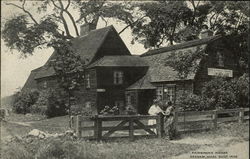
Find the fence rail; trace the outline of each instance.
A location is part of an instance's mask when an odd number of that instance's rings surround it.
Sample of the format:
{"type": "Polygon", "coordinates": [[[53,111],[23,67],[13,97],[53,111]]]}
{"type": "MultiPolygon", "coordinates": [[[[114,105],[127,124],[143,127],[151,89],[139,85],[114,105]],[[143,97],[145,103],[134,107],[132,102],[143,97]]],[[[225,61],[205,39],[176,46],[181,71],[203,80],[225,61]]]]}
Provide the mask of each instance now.
{"type": "MultiPolygon", "coordinates": [[[[133,140],[137,137],[163,137],[164,117],[161,115],[156,116],[146,115],[124,115],[106,116],[98,115],[90,117],[82,116],[79,115],[71,117],[70,125],[72,129],[76,131],[77,137],[83,137],[83,138],[100,140],[113,138],[120,137],[118,138],[127,137],[133,140]],[[156,124],[148,125],[148,120],[156,120],[156,124]]],[[[202,130],[212,129],[217,128],[218,123],[235,121],[242,122],[245,120],[249,120],[249,108],[241,108],[237,109],[220,110],[206,111],[201,111],[179,112],[175,112],[174,118],[175,122],[175,126],[178,132],[182,132],[202,130]]]]}

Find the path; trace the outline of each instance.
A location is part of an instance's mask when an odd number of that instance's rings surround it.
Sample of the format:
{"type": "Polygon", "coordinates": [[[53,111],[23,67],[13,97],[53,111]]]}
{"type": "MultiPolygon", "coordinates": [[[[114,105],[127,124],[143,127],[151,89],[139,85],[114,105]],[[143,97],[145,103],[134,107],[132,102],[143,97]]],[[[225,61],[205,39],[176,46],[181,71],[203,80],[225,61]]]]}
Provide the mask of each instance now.
{"type": "MultiPolygon", "coordinates": [[[[191,143],[200,145],[202,146],[198,149],[194,151],[188,153],[173,157],[170,159],[193,159],[197,158],[208,159],[217,159],[221,158],[219,157],[220,155],[222,159],[248,159],[249,157],[249,141],[238,141],[237,142],[235,138],[226,137],[222,138],[215,138],[211,140],[204,139],[204,141],[194,139],[193,138],[191,143]],[[207,154],[204,154],[205,151],[207,154]],[[207,141],[209,141],[208,143],[207,145],[207,141]],[[218,152],[220,153],[222,154],[218,154],[218,152]],[[209,151],[210,154],[208,154],[209,151]]],[[[183,141],[184,143],[191,139],[183,139],[179,141],[174,142],[176,143],[179,142],[179,143],[183,141]]]]}

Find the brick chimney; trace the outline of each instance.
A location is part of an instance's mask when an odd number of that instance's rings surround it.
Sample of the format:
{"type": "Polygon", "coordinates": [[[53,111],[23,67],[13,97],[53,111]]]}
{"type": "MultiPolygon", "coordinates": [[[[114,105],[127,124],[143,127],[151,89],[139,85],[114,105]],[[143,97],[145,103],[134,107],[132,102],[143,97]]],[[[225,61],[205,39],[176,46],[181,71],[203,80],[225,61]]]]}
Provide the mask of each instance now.
{"type": "Polygon", "coordinates": [[[96,26],[95,25],[90,23],[87,23],[80,26],[80,36],[83,36],[88,34],[91,30],[95,30],[96,28],[96,26]]]}

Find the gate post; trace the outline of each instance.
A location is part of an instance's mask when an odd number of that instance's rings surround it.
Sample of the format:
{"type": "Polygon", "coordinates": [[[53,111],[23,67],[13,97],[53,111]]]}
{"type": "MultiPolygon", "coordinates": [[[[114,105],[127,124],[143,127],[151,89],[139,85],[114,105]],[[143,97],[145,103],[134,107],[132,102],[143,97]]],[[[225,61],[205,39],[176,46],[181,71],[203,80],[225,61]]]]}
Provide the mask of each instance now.
{"type": "Polygon", "coordinates": [[[97,116],[99,115],[95,115],[94,120],[94,137],[98,140],[96,141],[100,141],[102,138],[102,120],[97,116]]]}
{"type": "Polygon", "coordinates": [[[156,122],[157,126],[157,134],[158,138],[162,138],[164,133],[163,134],[164,123],[163,114],[159,114],[157,117],[157,121],[156,119],[157,123],[156,122]]]}
{"type": "Polygon", "coordinates": [[[132,142],[134,139],[134,132],[133,119],[130,119],[129,122],[129,137],[132,142]]]}
{"type": "Polygon", "coordinates": [[[244,119],[244,108],[239,108],[239,117],[238,121],[239,123],[243,123],[244,119]]]}
{"type": "Polygon", "coordinates": [[[214,129],[218,128],[217,127],[217,119],[218,117],[217,110],[213,110],[213,117],[214,129]]]}
{"type": "Polygon", "coordinates": [[[76,117],[76,135],[79,139],[81,136],[81,118],[80,117],[82,116],[78,115],[76,117]]]}

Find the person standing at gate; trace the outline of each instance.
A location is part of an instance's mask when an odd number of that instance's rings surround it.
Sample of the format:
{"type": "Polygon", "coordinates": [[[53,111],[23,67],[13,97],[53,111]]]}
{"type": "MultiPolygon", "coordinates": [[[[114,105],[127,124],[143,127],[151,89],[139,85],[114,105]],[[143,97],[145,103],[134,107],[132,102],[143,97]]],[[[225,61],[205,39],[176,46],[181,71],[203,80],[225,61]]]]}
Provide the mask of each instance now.
{"type": "MultiPolygon", "coordinates": [[[[162,109],[160,108],[159,104],[160,100],[158,99],[154,99],[153,104],[149,109],[148,114],[151,115],[157,115],[161,113],[164,113],[162,109]]],[[[148,125],[152,125],[156,124],[156,119],[151,119],[148,121],[148,125]]],[[[151,130],[154,131],[156,134],[156,129],[155,128],[151,130]]]]}
{"type": "Polygon", "coordinates": [[[167,138],[171,140],[175,137],[176,133],[174,122],[174,107],[171,101],[167,102],[167,108],[164,114],[165,115],[164,120],[164,131],[167,138]]]}

